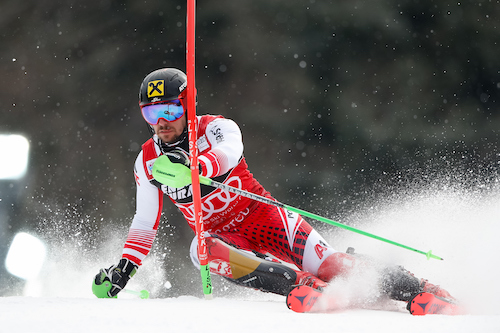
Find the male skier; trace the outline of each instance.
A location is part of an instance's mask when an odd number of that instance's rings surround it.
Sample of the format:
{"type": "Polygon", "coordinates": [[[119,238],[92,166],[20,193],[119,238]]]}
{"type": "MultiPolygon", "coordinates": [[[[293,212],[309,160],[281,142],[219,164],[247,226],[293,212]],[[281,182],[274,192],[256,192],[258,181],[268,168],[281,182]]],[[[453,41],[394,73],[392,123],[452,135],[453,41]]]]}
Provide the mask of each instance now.
{"type": "MultiPolygon", "coordinates": [[[[285,295],[296,285],[306,285],[321,290],[337,277],[344,277],[370,263],[353,255],[335,250],[299,214],[201,184],[201,204],[211,272],[223,276],[240,285],[268,292],[285,295]]],[[[195,230],[192,192],[191,185],[180,188],[172,188],[155,180],[152,171],[156,158],[164,154],[174,163],[189,165],[189,151],[187,127],[187,112],[195,112],[186,108],[186,75],[178,69],[166,68],[154,71],[145,77],[140,87],[139,102],[142,114],[152,131],[152,138],[145,142],[136,160],[134,169],[137,191],[136,212],[132,221],[119,263],[100,271],[95,277],[94,286],[99,286],[105,281],[110,281],[112,286],[103,297],[115,297],[125,286],[150,251],[160,222],[165,193],[182,213],[190,227],[195,230]]],[[[250,172],[244,157],[241,131],[234,121],[215,115],[196,116],[200,174],[220,182],[262,196],[273,198],[254,178],[250,172]]],[[[412,296],[424,291],[448,298],[452,298],[447,291],[422,279],[418,279],[400,267],[386,267],[379,270],[379,282],[380,294],[394,299],[408,302],[412,296]]],[[[199,268],[196,236],[192,242],[190,252],[193,263],[199,268]]]]}

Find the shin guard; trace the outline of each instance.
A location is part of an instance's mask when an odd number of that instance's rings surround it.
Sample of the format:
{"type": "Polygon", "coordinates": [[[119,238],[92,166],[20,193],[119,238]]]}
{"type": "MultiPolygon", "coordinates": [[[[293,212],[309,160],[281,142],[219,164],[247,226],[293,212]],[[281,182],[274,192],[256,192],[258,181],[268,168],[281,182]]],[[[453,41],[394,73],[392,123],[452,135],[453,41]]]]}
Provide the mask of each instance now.
{"type": "Polygon", "coordinates": [[[225,243],[219,239],[215,238],[207,238],[207,242],[211,272],[225,277],[237,284],[259,290],[278,294],[285,295],[291,290],[297,279],[297,273],[294,269],[276,261],[263,259],[251,252],[240,250],[225,243]]]}

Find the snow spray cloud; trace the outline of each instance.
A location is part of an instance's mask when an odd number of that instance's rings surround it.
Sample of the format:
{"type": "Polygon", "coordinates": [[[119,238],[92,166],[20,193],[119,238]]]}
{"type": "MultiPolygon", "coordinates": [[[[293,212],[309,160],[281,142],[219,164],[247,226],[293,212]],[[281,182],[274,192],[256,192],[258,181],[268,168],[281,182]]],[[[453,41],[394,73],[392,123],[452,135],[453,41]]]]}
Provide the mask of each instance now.
{"type": "MultiPolygon", "coordinates": [[[[37,231],[48,246],[48,258],[38,279],[34,281],[29,281],[24,289],[24,295],[31,296],[86,297],[96,297],[92,294],[91,286],[94,276],[98,273],[100,268],[105,268],[118,263],[128,231],[128,224],[123,221],[109,221],[104,225],[90,216],[79,213],[77,206],[69,206],[61,207],[56,204],[52,205],[44,204],[42,208],[38,207],[37,231]]],[[[164,272],[160,269],[162,265],[157,263],[162,259],[153,253],[147,259],[151,264],[145,265],[145,269],[140,269],[128,287],[140,290],[147,286],[152,294],[165,283],[164,272]]]]}
{"type": "Polygon", "coordinates": [[[342,222],[372,233],[424,251],[430,250],[445,260],[427,260],[425,256],[369,238],[338,229],[330,229],[328,238],[334,249],[343,250],[350,246],[355,248],[357,253],[365,254],[384,261],[388,264],[401,265],[419,277],[427,279],[434,284],[439,284],[465,305],[473,314],[499,314],[500,310],[495,300],[500,296],[500,292],[496,286],[500,270],[496,256],[500,251],[500,243],[497,238],[500,231],[500,178],[491,178],[483,182],[464,182],[459,177],[435,177],[424,182],[411,182],[400,188],[391,187],[388,191],[376,197],[371,198],[348,214],[343,216],[342,222]]]}

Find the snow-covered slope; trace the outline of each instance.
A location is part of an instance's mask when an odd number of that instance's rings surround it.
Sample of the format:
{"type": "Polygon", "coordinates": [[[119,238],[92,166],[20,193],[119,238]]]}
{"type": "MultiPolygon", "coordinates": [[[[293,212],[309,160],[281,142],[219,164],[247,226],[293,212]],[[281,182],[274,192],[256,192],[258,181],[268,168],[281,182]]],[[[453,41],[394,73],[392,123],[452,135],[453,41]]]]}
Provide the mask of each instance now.
{"type": "MultiPolygon", "coordinates": [[[[500,251],[500,196],[496,190],[466,191],[444,188],[440,190],[414,192],[388,199],[373,206],[363,207],[349,217],[349,222],[367,231],[425,251],[431,250],[446,260],[426,260],[425,256],[355,234],[337,229],[326,237],[337,249],[344,249],[351,245],[359,252],[401,264],[414,273],[446,288],[468,308],[470,314],[462,316],[436,316],[414,317],[406,312],[403,305],[393,305],[382,310],[348,310],[332,313],[297,314],[287,309],[283,297],[246,290],[242,293],[225,293],[223,288],[215,286],[214,300],[205,300],[201,296],[186,296],[144,300],[125,294],[118,299],[95,299],[90,290],[90,281],[101,263],[85,266],[67,259],[76,257],[67,246],[53,260],[40,281],[28,285],[25,297],[0,297],[0,332],[87,332],[91,331],[148,332],[322,332],[326,331],[347,332],[500,332],[500,315],[498,279],[500,275],[498,255],[500,251]]],[[[131,283],[131,289],[152,288],[139,278],[149,268],[143,267],[131,283]]],[[[332,285],[343,290],[348,294],[359,289],[360,284],[332,285]]],[[[193,288],[201,289],[197,282],[185,281],[193,284],[193,288]]]]}
{"type": "Polygon", "coordinates": [[[74,332],[236,332],[242,333],[269,332],[424,332],[500,332],[500,315],[437,316],[415,317],[405,312],[397,312],[362,310],[352,310],[328,314],[299,314],[288,310],[281,297],[265,295],[250,300],[234,299],[219,297],[212,300],[206,300],[190,296],[167,299],[119,299],[115,300],[87,298],[48,298],[12,297],[0,298],[0,332],[35,332],[39,333],[74,332]]]}

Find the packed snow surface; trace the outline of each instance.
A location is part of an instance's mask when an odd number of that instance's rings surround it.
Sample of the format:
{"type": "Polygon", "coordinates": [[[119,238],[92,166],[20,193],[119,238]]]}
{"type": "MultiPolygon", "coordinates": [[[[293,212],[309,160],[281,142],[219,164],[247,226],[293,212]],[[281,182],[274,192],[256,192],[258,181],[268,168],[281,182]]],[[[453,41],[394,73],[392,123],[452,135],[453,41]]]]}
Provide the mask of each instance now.
{"type": "MultiPolygon", "coordinates": [[[[427,260],[425,256],[356,234],[336,229],[330,233],[322,232],[333,246],[342,251],[352,245],[358,252],[403,265],[414,273],[446,288],[467,308],[468,314],[457,316],[436,315],[420,317],[411,316],[400,303],[379,304],[372,309],[348,309],[327,313],[296,314],[286,307],[284,297],[252,291],[228,294],[214,282],[214,300],[204,300],[199,281],[184,281],[200,291],[199,297],[191,295],[159,298],[140,299],[126,293],[115,299],[97,299],[91,293],[90,286],[92,278],[103,263],[80,265],[77,260],[70,264],[68,258],[76,257],[67,248],[50,263],[50,267],[38,281],[27,283],[24,296],[0,297],[0,332],[143,332],[384,332],[500,332],[500,316],[498,279],[500,271],[498,263],[500,224],[500,196],[497,190],[469,191],[444,188],[390,198],[368,207],[362,207],[345,222],[380,236],[426,251],[431,250],[446,260],[427,260]]],[[[353,283],[333,283],[331,287],[344,298],[364,290],[363,280],[353,283]]],[[[153,285],[141,282],[140,274],[148,271],[144,266],[129,284],[130,289],[151,289],[153,285]]],[[[167,281],[157,281],[162,285],[167,281]]]]}
{"type": "Polygon", "coordinates": [[[333,313],[319,314],[300,314],[289,311],[281,298],[266,297],[246,300],[218,297],[212,300],[206,300],[190,296],[168,299],[152,299],[148,300],[130,299],[115,300],[71,297],[60,298],[50,297],[36,298],[24,297],[0,298],[1,332],[83,332],[242,332],[323,332],[327,331],[342,332],[500,332],[500,316],[494,315],[438,316],[415,317],[405,312],[396,312],[365,310],[351,310],[333,313]]]}

